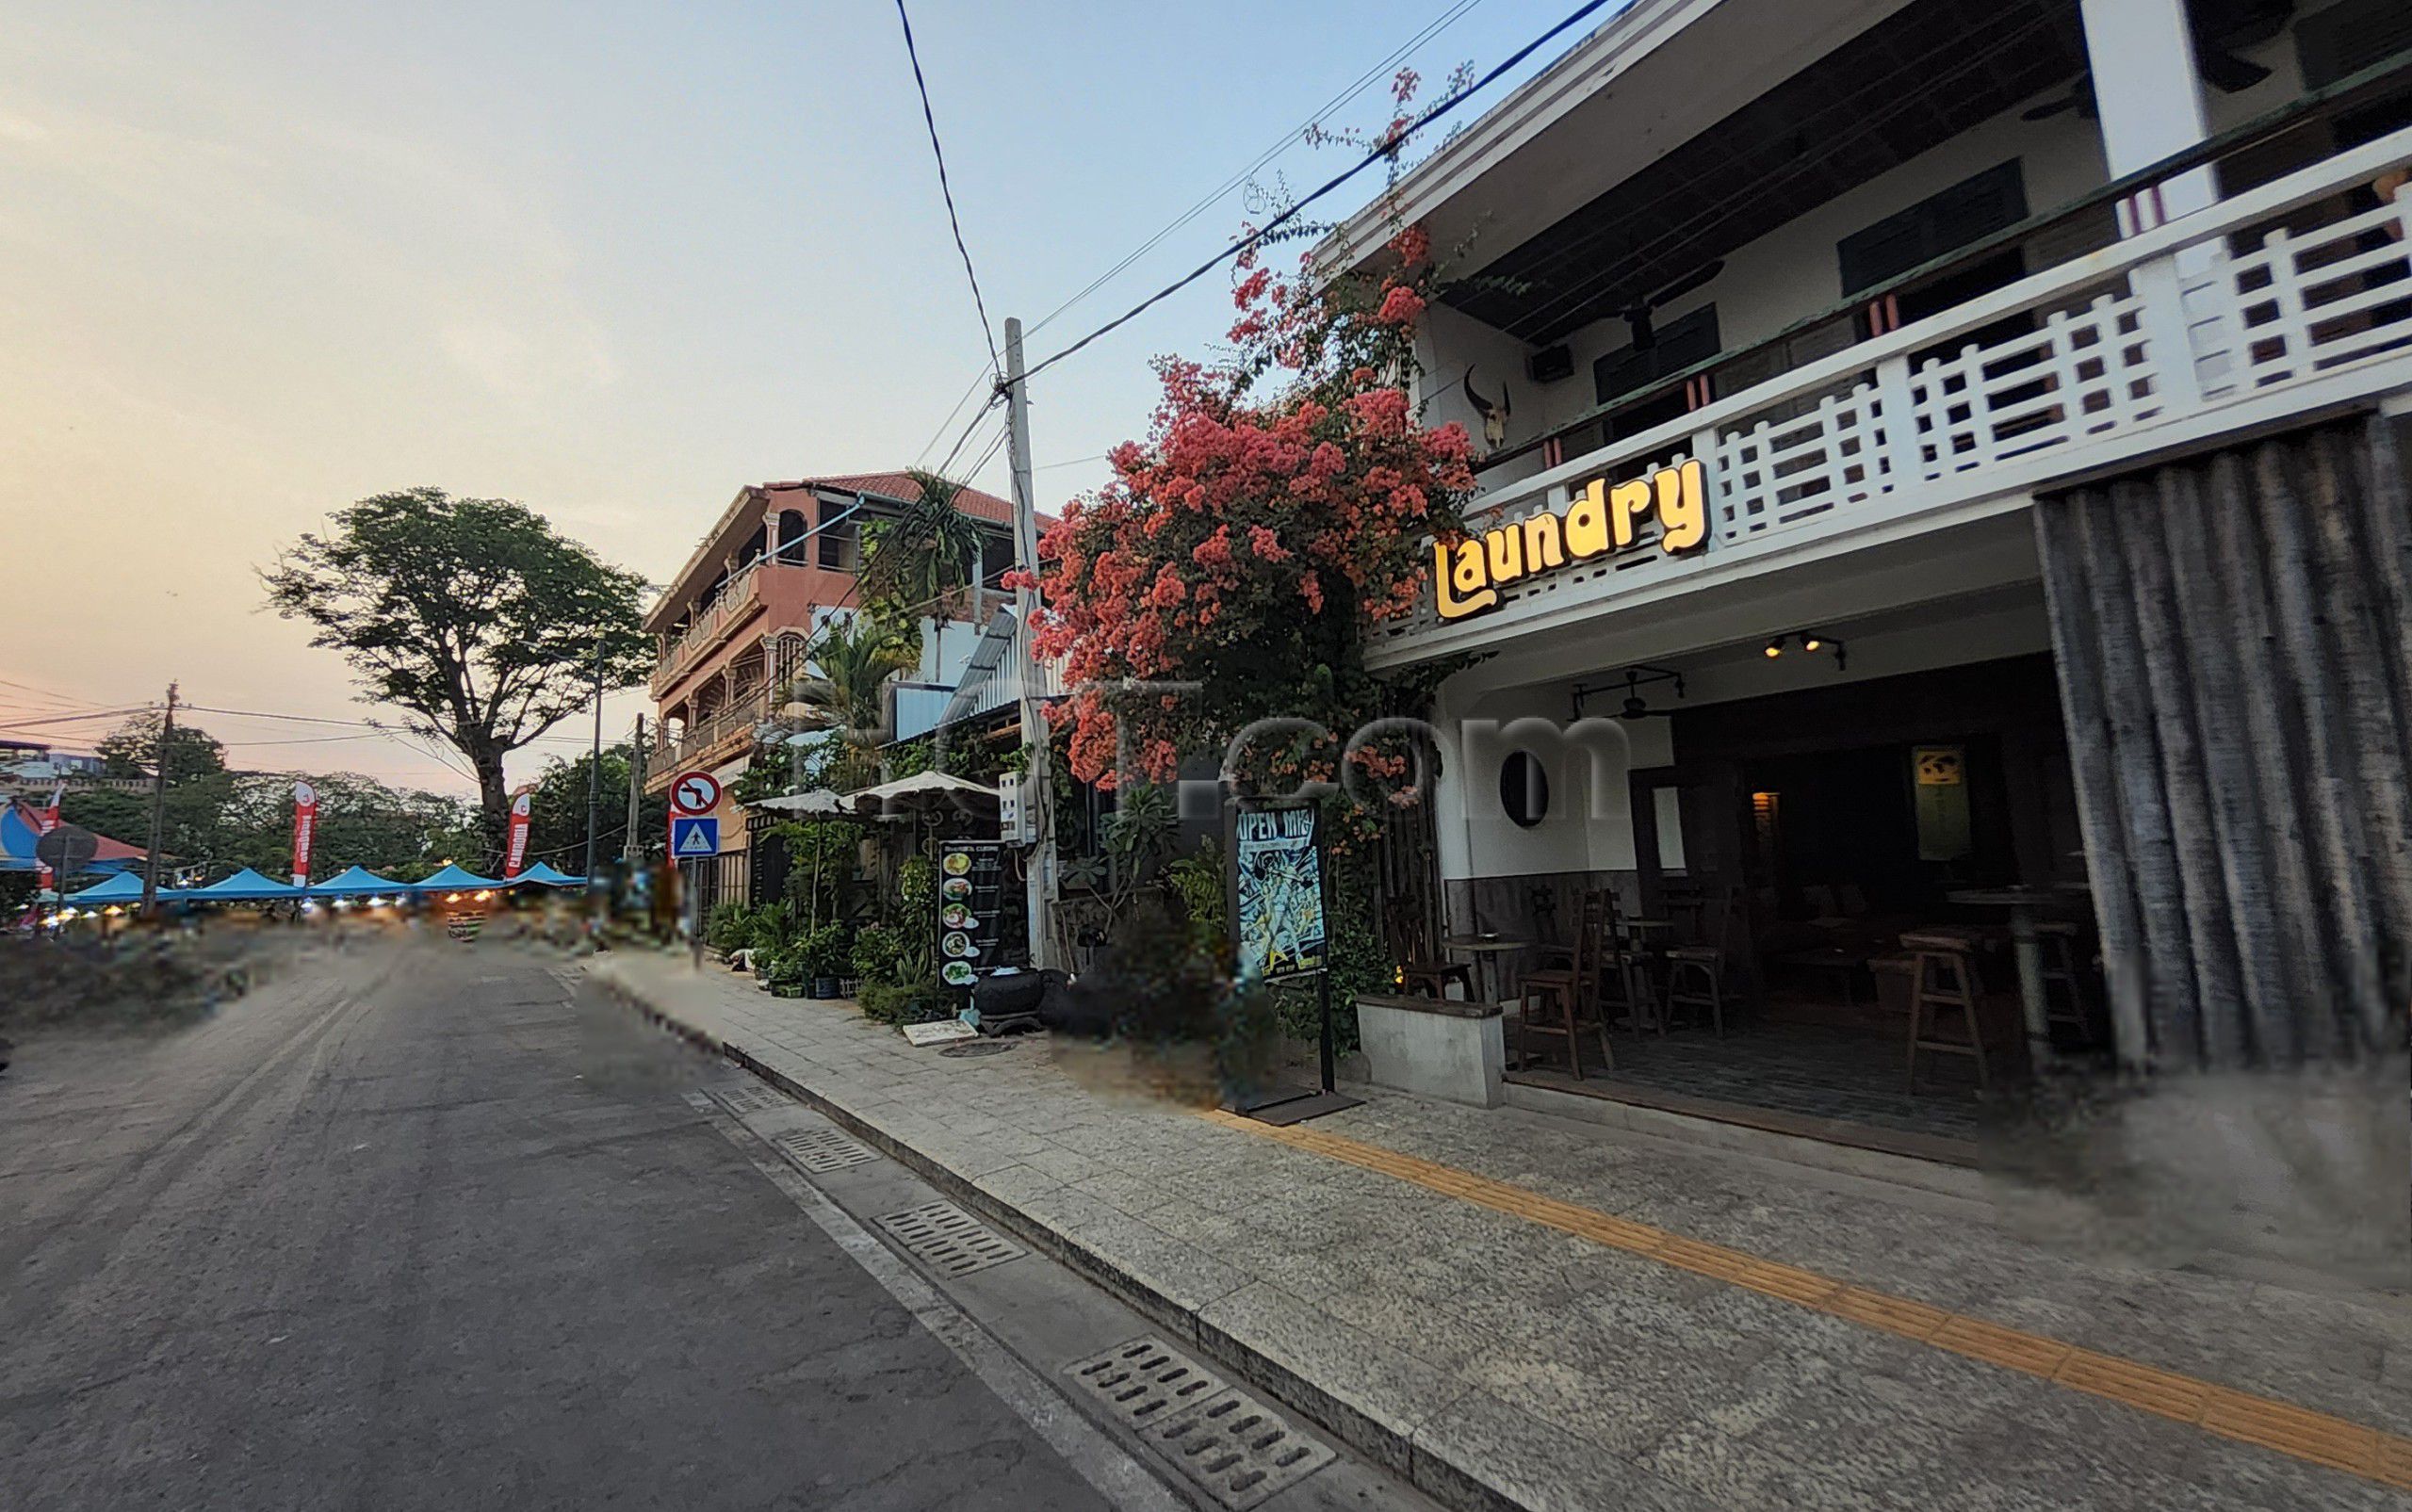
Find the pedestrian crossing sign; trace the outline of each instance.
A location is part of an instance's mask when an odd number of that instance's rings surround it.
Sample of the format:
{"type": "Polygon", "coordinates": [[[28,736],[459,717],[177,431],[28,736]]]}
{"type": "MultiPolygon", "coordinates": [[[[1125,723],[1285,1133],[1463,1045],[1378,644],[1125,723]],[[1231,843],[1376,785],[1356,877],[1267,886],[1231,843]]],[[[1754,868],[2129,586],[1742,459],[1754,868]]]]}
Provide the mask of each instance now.
{"type": "Polygon", "coordinates": [[[686,859],[716,856],[720,852],[719,822],[718,818],[705,817],[675,816],[672,821],[671,848],[673,858],[686,859]]]}

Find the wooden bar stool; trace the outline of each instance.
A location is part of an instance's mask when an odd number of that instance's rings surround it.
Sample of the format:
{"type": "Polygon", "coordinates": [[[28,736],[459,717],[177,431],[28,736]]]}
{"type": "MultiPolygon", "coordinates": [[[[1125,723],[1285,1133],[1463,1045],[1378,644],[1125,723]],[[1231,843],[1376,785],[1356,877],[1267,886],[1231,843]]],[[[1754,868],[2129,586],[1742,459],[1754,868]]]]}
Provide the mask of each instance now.
{"type": "Polygon", "coordinates": [[[2078,947],[2083,927],[2073,920],[2045,919],[2035,926],[2043,960],[2040,977],[2045,1000],[2047,1024],[2068,1025],[2077,1031],[2082,1043],[2092,1045],[2094,1038],[2091,1000],[2079,965],[2078,947]]]}
{"type": "Polygon", "coordinates": [[[1966,935],[1944,931],[1902,934],[1899,944],[1914,956],[1908,1061],[1909,1090],[1916,1093],[1919,1051],[1969,1056],[1973,1061],[1980,1089],[1989,1089],[1990,1082],[1979,1010],[1982,992],[1974,964],[1975,941],[1966,935]],[[1967,1031],[1964,1040],[1939,1035],[1940,1015],[1957,1010],[1967,1031]]]}
{"type": "Polygon", "coordinates": [[[1548,967],[1524,973],[1520,985],[1519,1055],[1526,1067],[1533,1063],[1532,1036],[1561,1036],[1566,1044],[1572,1074],[1579,1081],[1583,1076],[1581,1039],[1586,1028],[1595,1034],[1604,1069],[1614,1070],[1614,1060],[1596,987],[1610,914],[1598,899],[1587,895],[1579,905],[1571,963],[1563,967],[1548,967]]]}

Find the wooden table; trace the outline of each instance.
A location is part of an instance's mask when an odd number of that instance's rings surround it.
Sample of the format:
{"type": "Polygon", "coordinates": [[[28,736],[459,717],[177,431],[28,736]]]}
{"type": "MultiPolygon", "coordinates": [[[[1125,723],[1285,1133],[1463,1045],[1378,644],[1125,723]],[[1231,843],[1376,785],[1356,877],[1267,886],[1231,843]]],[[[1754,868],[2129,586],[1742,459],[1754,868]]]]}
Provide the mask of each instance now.
{"type": "Polygon", "coordinates": [[[2040,1070],[2054,1064],[2038,924],[2056,905],[2064,908],[2077,900],[2090,897],[2090,890],[2071,884],[2040,888],[2022,885],[2000,887],[1961,889],[1946,893],[1948,902],[1969,906],[2005,908],[2009,914],[2024,1024],[2032,1068],[2040,1070]]]}
{"type": "Polygon", "coordinates": [[[1506,957],[1523,952],[1533,948],[1536,942],[1529,939],[1489,934],[1444,936],[1441,943],[1444,950],[1473,957],[1475,974],[1486,981],[1489,990],[1488,1001],[1505,1002],[1506,996],[1501,978],[1506,957]]]}

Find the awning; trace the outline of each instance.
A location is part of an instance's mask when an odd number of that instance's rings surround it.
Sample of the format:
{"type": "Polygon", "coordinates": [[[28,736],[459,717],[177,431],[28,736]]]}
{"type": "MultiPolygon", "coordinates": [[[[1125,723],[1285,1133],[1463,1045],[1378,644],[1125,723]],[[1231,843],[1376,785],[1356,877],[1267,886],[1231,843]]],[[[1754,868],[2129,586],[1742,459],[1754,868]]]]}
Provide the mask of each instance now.
{"type": "Polygon", "coordinates": [[[248,867],[217,883],[182,892],[179,898],[193,902],[259,902],[301,899],[308,895],[303,890],[289,884],[277,882],[248,867]]]}
{"type": "Polygon", "coordinates": [[[569,875],[543,861],[522,871],[508,884],[513,886],[532,884],[559,887],[584,887],[587,884],[588,878],[569,875]]]}

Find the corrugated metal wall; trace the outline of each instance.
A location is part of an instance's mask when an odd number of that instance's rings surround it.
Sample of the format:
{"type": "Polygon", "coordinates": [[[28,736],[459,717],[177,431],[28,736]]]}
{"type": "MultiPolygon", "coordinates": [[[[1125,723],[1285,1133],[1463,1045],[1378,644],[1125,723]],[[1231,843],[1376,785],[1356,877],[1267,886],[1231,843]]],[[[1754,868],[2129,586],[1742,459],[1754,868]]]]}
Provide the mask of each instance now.
{"type": "Polygon", "coordinates": [[[2039,501],[2036,517],[2070,745],[2123,1057],[2133,1063],[2195,1067],[2351,1064],[2404,1046],[2412,962],[2412,528],[2399,433],[2376,416],[2252,444],[2039,501]]]}

